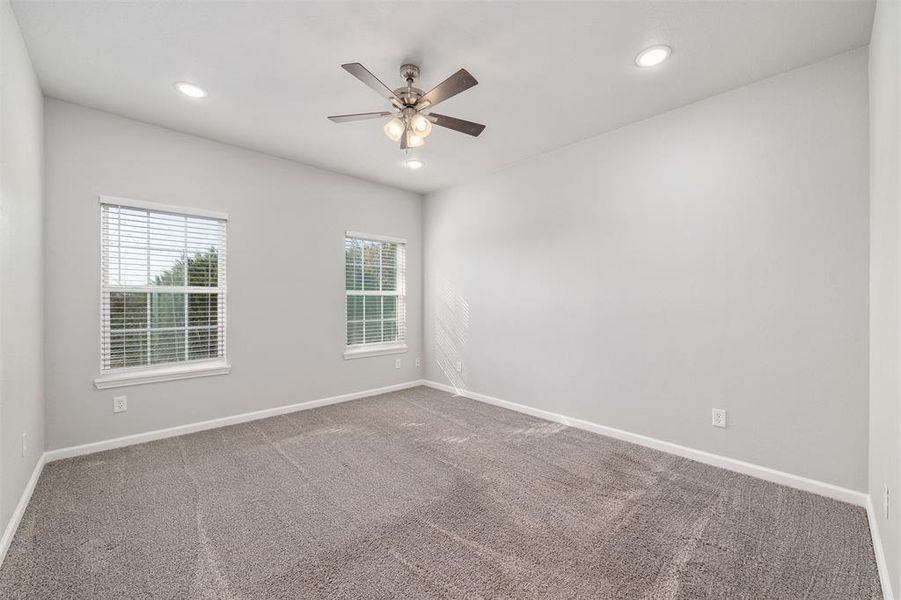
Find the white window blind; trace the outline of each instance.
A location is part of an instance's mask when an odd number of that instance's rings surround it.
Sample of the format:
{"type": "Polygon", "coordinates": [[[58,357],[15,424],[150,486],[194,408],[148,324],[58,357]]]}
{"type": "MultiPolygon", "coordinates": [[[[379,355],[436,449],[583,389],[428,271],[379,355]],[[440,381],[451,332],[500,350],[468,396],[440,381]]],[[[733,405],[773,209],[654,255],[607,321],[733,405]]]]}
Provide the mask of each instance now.
{"type": "Polygon", "coordinates": [[[346,345],[348,350],[403,346],[405,339],[405,245],[404,241],[348,232],[345,239],[346,295],[346,345]]]}
{"type": "Polygon", "coordinates": [[[183,212],[175,207],[153,208],[149,203],[101,198],[101,372],[113,372],[121,369],[136,370],[162,365],[224,359],[226,354],[226,218],[183,212]]]}

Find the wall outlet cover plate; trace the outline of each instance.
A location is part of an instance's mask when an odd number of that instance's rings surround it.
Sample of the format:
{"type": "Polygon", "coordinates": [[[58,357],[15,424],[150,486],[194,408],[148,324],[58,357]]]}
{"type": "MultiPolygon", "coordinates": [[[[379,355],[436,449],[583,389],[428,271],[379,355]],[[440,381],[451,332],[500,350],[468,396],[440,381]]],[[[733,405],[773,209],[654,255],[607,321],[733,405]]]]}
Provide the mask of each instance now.
{"type": "Polygon", "coordinates": [[[713,408],[712,411],[712,425],[716,427],[723,428],[727,428],[727,411],[724,409],[717,409],[713,408]]]}

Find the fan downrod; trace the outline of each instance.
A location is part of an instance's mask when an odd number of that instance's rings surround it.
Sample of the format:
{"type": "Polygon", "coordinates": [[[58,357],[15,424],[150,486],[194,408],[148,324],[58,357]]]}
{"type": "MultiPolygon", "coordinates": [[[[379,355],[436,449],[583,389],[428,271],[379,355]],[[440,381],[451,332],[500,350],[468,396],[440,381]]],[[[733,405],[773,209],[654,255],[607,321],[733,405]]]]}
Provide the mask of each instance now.
{"type": "Polygon", "coordinates": [[[405,106],[410,106],[415,105],[419,98],[423,96],[423,91],[413,85],[420,74],[420,69],[417,65],[411,64],[403,64],[400,68],[400,75],[406,82],[406,86],[394,90],[394,93],[401,99],[405,106]]]}

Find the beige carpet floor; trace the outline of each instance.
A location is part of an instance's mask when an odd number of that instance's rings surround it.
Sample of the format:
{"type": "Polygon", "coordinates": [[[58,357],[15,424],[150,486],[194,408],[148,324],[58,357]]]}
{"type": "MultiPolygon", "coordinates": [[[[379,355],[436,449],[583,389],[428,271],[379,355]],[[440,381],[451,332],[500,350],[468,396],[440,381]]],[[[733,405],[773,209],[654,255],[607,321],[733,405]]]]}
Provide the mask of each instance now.
{"type": "Polygon", "coordinates": [[[663,599],[712,598],[848,600],[881,598],[865,511],[849,505],[426,388],[414,389],[47,464],[0,574],[0,599],[341,599],[520,598],[663,599]]]}

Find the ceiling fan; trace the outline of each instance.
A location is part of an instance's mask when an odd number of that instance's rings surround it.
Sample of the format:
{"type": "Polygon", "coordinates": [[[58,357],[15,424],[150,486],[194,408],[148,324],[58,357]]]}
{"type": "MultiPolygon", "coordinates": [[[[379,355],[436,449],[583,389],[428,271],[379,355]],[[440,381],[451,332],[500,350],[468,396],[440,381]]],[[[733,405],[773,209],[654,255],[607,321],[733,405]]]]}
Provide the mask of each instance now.
{"type": "Polygon", "coordinates": [[[391,102],[396,111],[386,111],[330,116],[329,119],[337,123],[391,117],[384,126],[384,132],[392,141],[399,142],[402,150],[423,146],[426,137],[431,133],[433,124],[467,134],[476,137],[485,129],[485,125],[430,112],[436,105],[474,86],[478,83],[468,71],[461,69],[426,93],[413,86],[421,71],[417,65],[405,64],[400,67],[400,75],[406,82],[406,86],[391,90],[360,63],[349,63],[341,65],[345,70],[391,102]]]}

